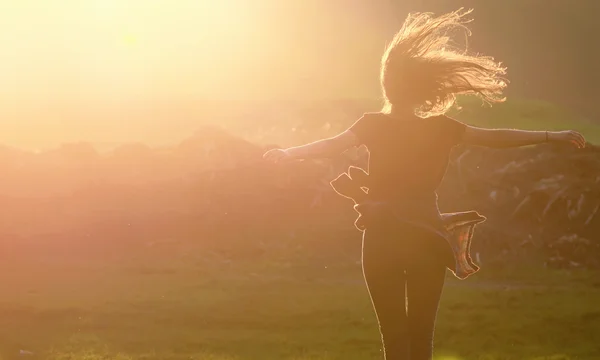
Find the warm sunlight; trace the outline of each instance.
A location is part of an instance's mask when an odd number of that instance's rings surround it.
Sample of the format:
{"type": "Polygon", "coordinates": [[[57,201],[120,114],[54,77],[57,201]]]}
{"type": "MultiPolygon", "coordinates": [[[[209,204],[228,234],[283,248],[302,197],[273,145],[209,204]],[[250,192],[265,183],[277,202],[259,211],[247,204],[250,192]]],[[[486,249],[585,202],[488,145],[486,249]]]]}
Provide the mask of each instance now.
{"type": "Polygon", "coordinates": [[[598,0],[557,1],[407,0],[0,0],[0,360],[254,360],[375,360],[390,359],[451,360],[600,360],[600,237],[600,112],[597,107],[599,50],[590,34],[599,33],[598,0]],[[465,52],[463,30],[473,30],[465,52]]]}
{"type": "MultiPolygon", "coordinates": [[[[64,92],[68,96],[84,93],[120,95],[129,91],[139,92],[152,91],[151,85],[160,86],[178,85],[183,87],[180,91],[192,85],[193,76],[176,80],[171,76],[184,71],[199,74],[197,70],[226,65],[220,58],[233,43],[237,47],[252,15],[248,10],[247,1],[239,0],[204,1],[182,0],[175,2],[164,0],[91,0],[73,1],[65,0],[41,2],[28,1],[18,2],[7,0],[2,3],[1,17],[3,26],[0,37],[6,56],[2,56],[2,79],[9,78],[1,84],[3,92],[19,93],[29,95],[48,91],[41,80],[48,85],[59,85],[61,89],[54,89],[53,94],[64,92]]],[[[201,75],[206,76],[211,71],[204,71],[201,75]]]]}
{"type": "MultiPolygon", "coordinates": [[[[167,124],[168,113],[192,108],[204,98],[266,98],[292,95],[313,97],[367,89],[361,81],[366,75],[346,77],[367,58],[372,62],[371,72],[376,75],[378,56],[384,40],[358,43],[347,34],[358,33],[363,41],[372,35],[372,29],[357,29],[354,22],[361,13],[359,6],[343,13],[333,12],[334,4],[317,1],[283,3],[275,0],[177,0],[38,0],[0,0],[0,131],[10,136],[4,143],[24,145],[47,144],[68,140],[119,141],[124,138],[150,140],[148,123],[167,124]],[[138,132],[136,136],[127,136],[118,128],[125,121],[138,132]],[[28,130],[33,125],[40,129],[36,134],[28,130]],[[358,51],[367,47],[377,51],[358,51]]],[[[371,80],[371,91],[377,87],[376,79],[371,80]]]]}
{"type": "Polygon", "coordinates": [[[124,138],[123,132],[118,133],[116,128],[122,119],[139,124],[154,120],[139,113],[157,101],[179,103],[208,96],[222,96],[234,76],[251,68],[259,51],[261,38],[255,34],[256,24],[262,22],[265,15],[254,11],[247,0],[196,1],[192,0],[89,0],[23,1],[1,0],[0,5],[0,117],[0,131],[10,136],[2,142],[17,145],[51,144],[58,140],[85,140],[119,141],[124,138]],[[30,131],[32,124],[38,131],[30,131]]]}

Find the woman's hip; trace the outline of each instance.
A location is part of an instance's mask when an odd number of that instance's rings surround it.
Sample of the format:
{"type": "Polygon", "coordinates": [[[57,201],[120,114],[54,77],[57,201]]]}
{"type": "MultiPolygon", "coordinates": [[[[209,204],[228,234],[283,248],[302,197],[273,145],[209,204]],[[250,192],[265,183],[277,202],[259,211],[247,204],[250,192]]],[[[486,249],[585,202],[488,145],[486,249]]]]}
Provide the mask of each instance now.
{"type": "Polygon", "coordinates": [[[421,263],[437,264],[441,263],[445,266],[453,264],[453,255],[447,240],[434,230],[407,223],[397,222],[395,224],[374,226],[367,228],[363,233],[362,256],[364,266],[392,267],[396,268],[400,266],[406,269],[421,263]]]}

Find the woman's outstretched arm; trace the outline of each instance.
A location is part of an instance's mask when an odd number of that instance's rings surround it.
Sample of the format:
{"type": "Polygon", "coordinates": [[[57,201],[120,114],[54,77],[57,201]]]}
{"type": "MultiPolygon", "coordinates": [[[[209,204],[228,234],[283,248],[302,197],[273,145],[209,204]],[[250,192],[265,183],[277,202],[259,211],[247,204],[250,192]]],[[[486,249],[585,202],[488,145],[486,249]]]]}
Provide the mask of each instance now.
{"type": "Polygon", "coordinates": [[[573,131],[534,131],[507,129],[489,129],[467,126],[463,135],[462,142],[466,144],[475,145],[493,148],[506,148],[515,147],[538,144],[547,142],[562,143],[567,143],[575,146],[579,148],[585,147],[585,139],[579,132],[573,131]]]}
{"type": "Polygon", "coordinates": [[[326,158],[335,156],[354,146],[360,145],[358,137],[350,130],[347,130],[336,136],[320,140],[304,145],[282,149],[273,149],[265,153],[263,157],[267,160],[273,161],[305,159],[316,158],[326,158]]]}

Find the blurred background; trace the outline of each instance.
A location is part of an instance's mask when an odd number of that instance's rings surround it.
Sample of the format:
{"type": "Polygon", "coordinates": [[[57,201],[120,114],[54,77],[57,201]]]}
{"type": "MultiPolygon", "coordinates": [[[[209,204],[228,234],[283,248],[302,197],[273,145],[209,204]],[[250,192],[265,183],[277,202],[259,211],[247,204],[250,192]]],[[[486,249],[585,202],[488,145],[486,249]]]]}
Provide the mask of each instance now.
{"type": "Polygon", "coordinates": [[[508,66],[508,102],[489,108],[476,99],[462,98],[451,116],[478,126],[552,130],[571,129],[582,131],[592,145],[583,150],[547,145],[504,150],[459,146],[453,151],[447,176],[439,190],[442,211],[477,210],[489,219],[477,228],[472,252],[482,271],[461,283],[449,273],[436,336],[436,360],[600,359],[598,313],[600,254],[600,149],[598,43],[600,2],[593,0],[367,0],[0,0],[0,360],[20,358],[105,360],[380,359],[380,340],[360,269],[360,233],[352,226],[356,216],[350,201],[335,194],[328,183],[352,165],[366,166],[368,153],[364,148],[352,149],[332,159],[273,165],[261,161],[266,149],[312,141],[342,131],[365,112],[380,110],[379,63],[385,47],[410,11],[444,12],[474,7],[470,50],[493,56],[508,66]]]}
{"type": "Polygon", "coordinates": [[[379,62],[384,48],[410,11],[447,12],[462,6],[475,9],[469,45],[473,51],[491,55],[508,66],[510,82],[508,98],[532,98],[549,101],[573,109],[579,116],[594,119],[599,116],[595,101],[599,94],[599,53],[593,37],[599,26],[594,20],[600,6],[596,1],[582,0],[567,4],[560,0],[497,1],[475,0],[372,0],[285,1],[267,0],[172,1],[162,0],[54,0],[2,0],[0,4],[0,128],[2,143],[34,149],[51,147],[66,141],[87,141],[108,147],[127,141],[170,143],[181,140],[202,123],[219,123],[237,114],[234,124],[255,127],[266,118],[275,118],[278,125],[286,126],[286,116],[276,116],[254,102],[304,102],[316,100],[378,99],[380,95],[378,82],[379,62]]]}

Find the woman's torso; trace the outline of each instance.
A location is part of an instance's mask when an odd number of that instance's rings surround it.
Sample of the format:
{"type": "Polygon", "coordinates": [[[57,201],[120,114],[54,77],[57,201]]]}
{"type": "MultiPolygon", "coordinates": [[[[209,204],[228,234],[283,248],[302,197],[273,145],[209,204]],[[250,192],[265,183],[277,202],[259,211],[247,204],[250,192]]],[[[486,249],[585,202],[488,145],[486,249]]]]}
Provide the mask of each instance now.
{"type": "Polygon", "coordinates": [[[440,116],[423,119],[413,115],[400,117],[379,113],[367,113],[353,125],[350,129],[368,149],[370,154],[369,163],[368,197],[371,204],[379,204],[392,209],[395,218],[428,226],[433,225],[437,228],[442,224],[438,207],[436,190],[444,177],[448,165],[449,155],[453,146],[460,142],[466,125],[444,116],[440,116]]]}
{"type": "Polygon", "coordinates": [[[357,135],[367,147],[370,153],[369,164],[369,198],[378,201],[393,201],[412,202],[409,200],[436,201],[436,190],[444,177],[447,167],[451,148],[456,144],[456,127],[465,125],[443,116],[423,119],[414,116],[398,119],[391,116],[379,113],[367,114],[361,118],[362,124],[357,135]]]}

